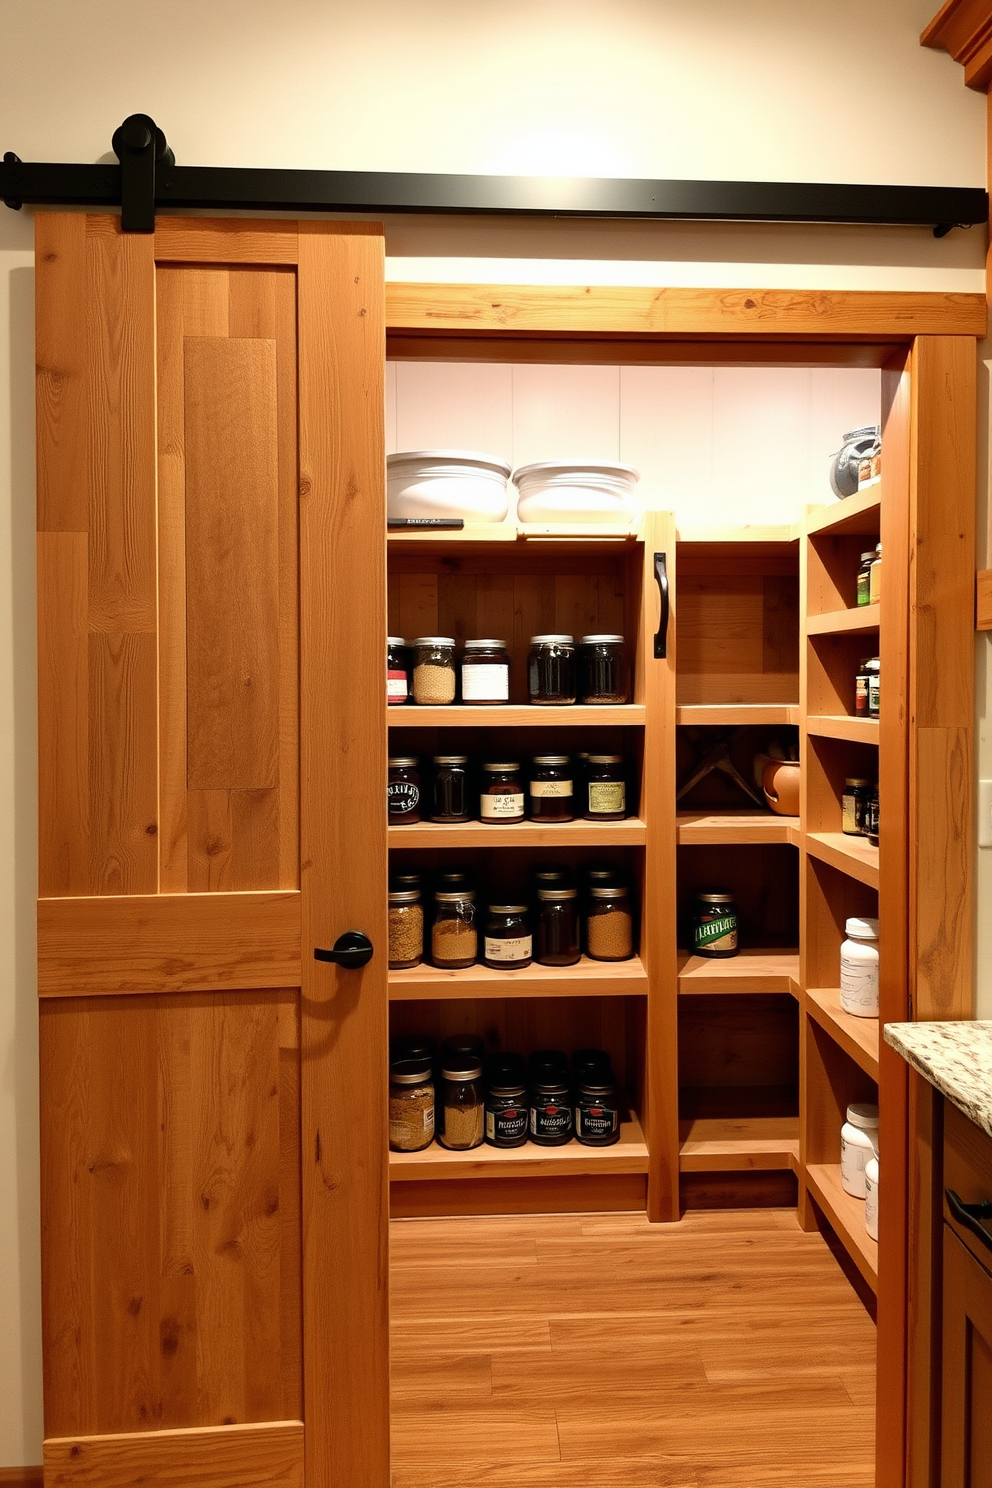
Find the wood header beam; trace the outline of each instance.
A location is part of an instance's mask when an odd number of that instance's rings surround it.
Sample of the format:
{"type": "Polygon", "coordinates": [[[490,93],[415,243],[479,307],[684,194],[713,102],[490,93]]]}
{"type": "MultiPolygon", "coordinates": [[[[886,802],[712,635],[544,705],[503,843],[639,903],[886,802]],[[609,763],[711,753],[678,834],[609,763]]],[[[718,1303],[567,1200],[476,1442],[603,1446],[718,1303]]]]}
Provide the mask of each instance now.
{"type": "Polygon", "coordinates": [[[921,34],[921,44],[929,48],[946,50],[954,60],[964,66],[966,86],[986,93],[992,81],[992,0],[947,0],[921,34]]]}

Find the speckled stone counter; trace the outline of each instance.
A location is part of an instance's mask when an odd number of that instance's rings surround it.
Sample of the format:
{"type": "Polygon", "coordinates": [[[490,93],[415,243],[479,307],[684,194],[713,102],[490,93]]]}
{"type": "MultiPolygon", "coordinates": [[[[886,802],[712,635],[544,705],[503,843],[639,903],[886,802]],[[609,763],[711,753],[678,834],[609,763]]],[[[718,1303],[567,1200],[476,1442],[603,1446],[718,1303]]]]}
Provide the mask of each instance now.
{"type": "Polygon", "coordinates": [[[949,1021],[941,1022],[891,1023],[883,1029],[886,1041],[969,1119],[992,1137],[992,1021],[949,1021]]]}

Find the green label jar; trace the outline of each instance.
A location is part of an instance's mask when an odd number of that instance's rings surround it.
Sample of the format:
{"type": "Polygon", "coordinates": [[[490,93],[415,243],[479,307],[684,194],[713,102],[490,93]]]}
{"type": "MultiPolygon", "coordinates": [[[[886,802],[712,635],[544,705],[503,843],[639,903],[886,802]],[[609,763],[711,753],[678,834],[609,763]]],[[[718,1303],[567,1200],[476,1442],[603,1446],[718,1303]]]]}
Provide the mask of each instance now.
{"type": "Polygon", "coordinates": [[[714,958],[726,958],[738,954],[738,918],[736,904],[732,893],[697,893],[694,924],[694,952],[699,955],[714,958]]]}

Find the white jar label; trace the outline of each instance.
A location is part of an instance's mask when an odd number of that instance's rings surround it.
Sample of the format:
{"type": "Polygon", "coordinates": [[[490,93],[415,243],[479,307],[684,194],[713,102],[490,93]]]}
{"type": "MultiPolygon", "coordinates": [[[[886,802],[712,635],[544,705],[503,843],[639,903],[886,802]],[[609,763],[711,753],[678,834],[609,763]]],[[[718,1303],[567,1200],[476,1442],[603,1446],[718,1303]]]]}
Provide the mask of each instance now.
{"type": "Polygon", "coordinates": [[[504,663],[464,663],[462,667],[462,696],[464,702],[483,701],[507,701],[509,694],[509,666],[504,663]]]}
{"type": "Polygon", "coordinates": [[[879,963],[877,953],[873,956],[864,954],[852,955],[842,949],[840,959],[840,999],[843,1010],[857,1016],[877,1016],[879,1009],[879,963]]]}
{"type": "Polygon", "coordinates": [[[482,794],[480,800],[480,816],[482,820],[522,820],[524,815],[524,795],[520,788],[496,794],[487,792],[482,794]]]}
{"type": "Polygon", "coordinates": [[[865,1199],[866,1203],[865,1214],[866,1231],[871,1239],[878,1240],[878,1183],[871,1180],[866,1173],[865,1184],[865,1199]]]}
{"type": "Polygon", "coordinates": [[[591,782],[588,787],[589,809],[592,814],[612,814],[625,811],[625,784],[621,782],[591,782]]]}
{"type": "Polygon", "coordinates": [[[849,1141],[842,1133],[841,1142],[841,1185],[848,1194],[861,1199],[865,1198],[865,1166],[875,1153],[866,1132],[866,1145],[849,1141]]]}
{"type": "Polygon", "coordinates": [[[571,797],[573,793],[573,783],[570,779],[561,781],[530,781],[529,788],[531,796],[537,798],[558,798],[571,797]]]}
{"type": "Polygon", "coordinates": [[[408,679],[405,671],[389,671],[387,675],[387,698],[405,700],[408,696],[408,679]]]}
{"type": "Polygon", "coordinates": [[[506,939],[502,939],[486,936],[484,942],[484,956],[487,961],[518,962],[532,958],[532,935],[525,935],[506,939]]]}

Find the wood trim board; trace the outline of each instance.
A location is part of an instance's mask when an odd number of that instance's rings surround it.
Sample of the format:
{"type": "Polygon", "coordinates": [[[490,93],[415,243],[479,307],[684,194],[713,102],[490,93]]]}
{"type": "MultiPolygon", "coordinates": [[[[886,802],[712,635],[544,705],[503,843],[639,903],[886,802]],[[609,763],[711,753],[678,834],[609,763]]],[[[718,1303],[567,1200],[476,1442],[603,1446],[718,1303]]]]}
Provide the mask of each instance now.
{"type": "Polygon", "coordinates": [[[50,1438],[44,1442],[44,1488],[137,1488],[138,1484],[153,1483],[159,1488],[303,1488],[304,1450],[302,1422],[278,1422],[255,1425],[224,1426],[73,1438],[50,1438]]]}

